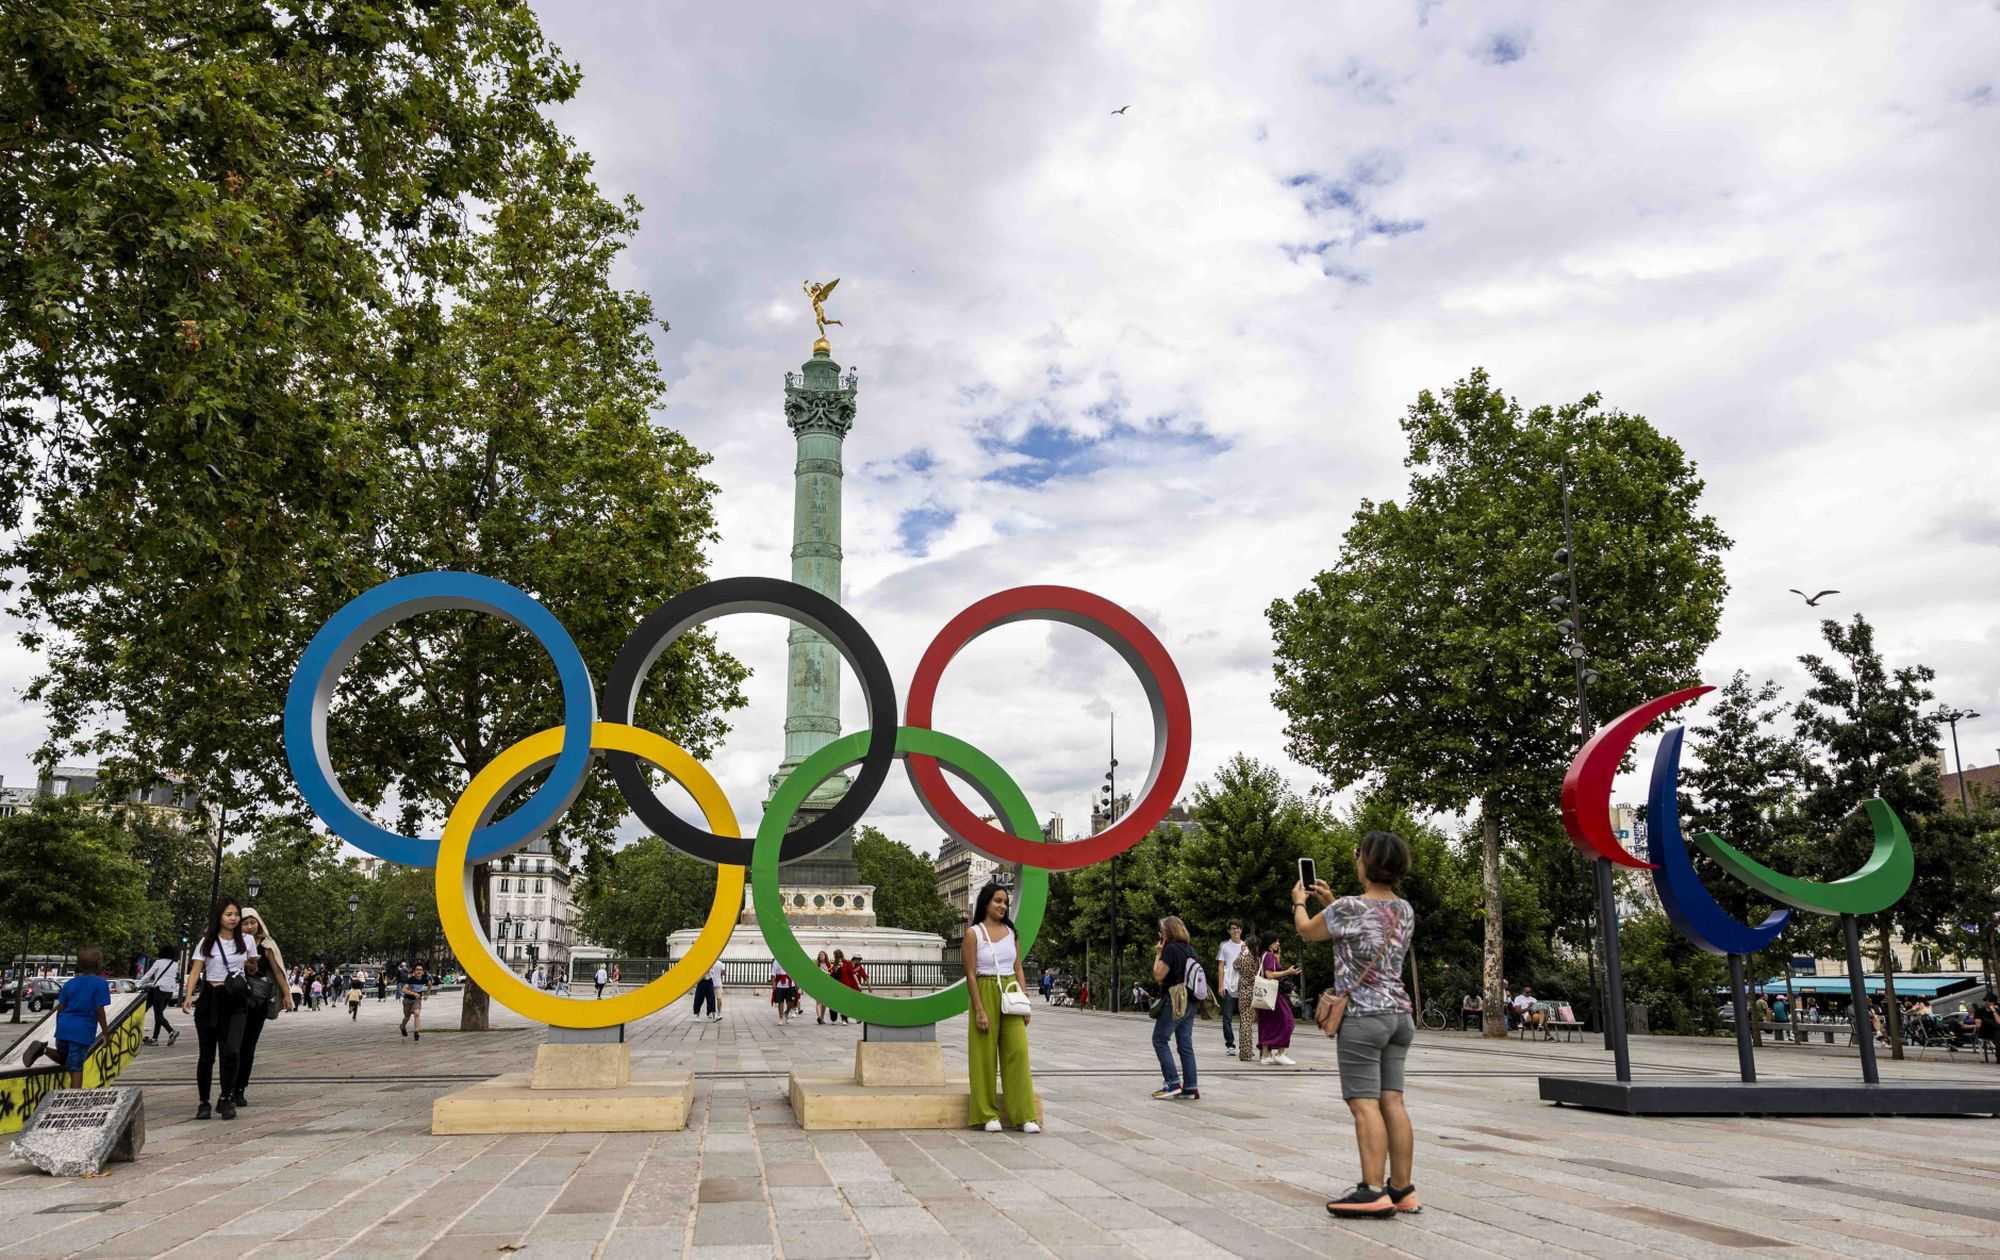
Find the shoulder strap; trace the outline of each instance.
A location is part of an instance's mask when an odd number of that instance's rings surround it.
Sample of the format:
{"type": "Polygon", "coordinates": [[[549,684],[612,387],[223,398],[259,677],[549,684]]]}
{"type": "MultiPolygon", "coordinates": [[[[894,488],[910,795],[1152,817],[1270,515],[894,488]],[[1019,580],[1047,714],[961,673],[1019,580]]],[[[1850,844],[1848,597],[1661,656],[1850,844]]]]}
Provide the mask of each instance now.
{"type": "Polygon", "coordinates": [[[980,942],[989,946],[993,944],[984,927],[983,922],[974,924],[974,930],[980,942]]]}

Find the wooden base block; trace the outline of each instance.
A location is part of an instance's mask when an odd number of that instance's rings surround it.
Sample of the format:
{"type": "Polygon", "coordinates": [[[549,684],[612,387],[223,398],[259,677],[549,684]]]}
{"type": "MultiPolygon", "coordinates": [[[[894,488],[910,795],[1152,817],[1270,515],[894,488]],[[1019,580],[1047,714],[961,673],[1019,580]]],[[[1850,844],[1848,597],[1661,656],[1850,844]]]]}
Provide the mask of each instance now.
{"type": "Polygon", "coordinates": [[[686,1127],[694,1089],[691,1075],[636,1079],[621,1087],[602,1089],[534,1089],[527,1073],[508,1074],[438,1098],[433,1105],[433,1134],[679,1131],[686,1127]]]}
{"type": "MultiPolygon", "coordinates": [[[[790,1100],[795,1117],[805,1130],[952,1129],[968,1127],[970,1088],[964,1083],[902,1086],[862,1086],[853,1077],[794,1075],[790,1076],[790,1100]]],[[[1039,1097],[1036,1110],[1037,1123],[1041,1122],[1042,1112],[1039,1097]]]]}
{"type": "Polygon", "coordinates": [[[631,1083],[629,1046],[625,1043],[545,1043],[539,1046],[531,1083],[533,1089],[619,1089],[631,1083]]]}

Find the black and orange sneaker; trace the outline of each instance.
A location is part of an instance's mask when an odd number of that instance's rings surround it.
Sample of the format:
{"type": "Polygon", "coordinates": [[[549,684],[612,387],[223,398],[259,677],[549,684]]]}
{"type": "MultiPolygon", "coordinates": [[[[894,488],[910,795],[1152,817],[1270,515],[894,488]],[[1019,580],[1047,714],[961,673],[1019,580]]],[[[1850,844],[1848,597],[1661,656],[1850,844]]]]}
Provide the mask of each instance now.
{"type": "Polygon", "coordinates": [[[1386,1184],[1385,1189],[1396,1210],[1405,1213],[1417,1213],[1422,1211],[1422,1206],[1417,1194],[1414,1184],[1398,1188],[1391,1184],[1386,1184]]]}
{"type": "Polygon", "coordinates": [[[1381,1219],[1393,1216],[1398,1209],[1384,1189],[1371,1186],[1366,1183],[1359,1183],[1352,1191],[1342,1198],[1328,1201],[1325,1209],[1335,1218],[1372,1218],[1381,1219]]]}

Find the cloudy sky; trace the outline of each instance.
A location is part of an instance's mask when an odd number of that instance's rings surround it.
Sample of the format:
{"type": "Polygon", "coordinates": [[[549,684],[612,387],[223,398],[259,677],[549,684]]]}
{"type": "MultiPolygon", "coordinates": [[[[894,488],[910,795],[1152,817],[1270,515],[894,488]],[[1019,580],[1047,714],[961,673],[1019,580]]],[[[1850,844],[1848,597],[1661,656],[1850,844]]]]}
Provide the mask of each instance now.
{"type": "MultiPolygon", "coordinates": [[[[723,534],[713,572],[787,574],[792,471],[781,376],[804,360],[814,333],[799,281],[836,278],[834,356],[862,373],[858,421],[847,443],[845,600],[877,637],[902,687],[933,633],[970,601],[1019,582],[1083,585],[1142,613],[1169,646],[1193,691],[1195,781],[1237,750],[1284,762],[1263,608],[1330,563],[1357,500],[1401,493],[1399,416],[1414,396],[1482,365],[1527,406],[1598,392],[1678,438],[1708,478],[1706,505],[1735,539],[1723,632],[1704,665],[1710,682],[1739,667],[1798,686],[1793,657],[1818,645],[1816,620],[1786,588],[1841,587],[1829,609],[1868,612],[1893,663],[1932,663],[1940,697],[1990,715],[1959,730],[1968,764],[2000,758],[2000,452],[1996,229],[2000,181],[2000,8],[1987,4],[1563,8],[1514,4],[1183,6],[851,6],[801,17],[759,6],[542,2],[545,27],[586,78],[560,120],[597,158],[600,184],[645,206],[621,281],[649,290],[674,328],[659,344],[674,389],[664,418],[714,454],[723,534]]],[[[996,755],[1042,811],[1080,817],[1102,772],[1109,712],[1117,711],[1124,768],[1142,768],[1151,737],[1138,687],[1112,652],[1077,632],[1023,624],[988,635],[947,672],[936,724],[996,755]]],[[[726,643],[757,669],[752,704],[714,768],[748,821],[781,750],[783,627],[741,616],[719,624],[726,643]]],[[[33,668],[17,651],[5,663],[0,773],[25,776],[39,724],[12,694],[33,668]]],[[[920,848],[937,835],[897,775],[870,818],[920,848]]],[[[862,722],[851,684],[845,724],[862,722]]]]}

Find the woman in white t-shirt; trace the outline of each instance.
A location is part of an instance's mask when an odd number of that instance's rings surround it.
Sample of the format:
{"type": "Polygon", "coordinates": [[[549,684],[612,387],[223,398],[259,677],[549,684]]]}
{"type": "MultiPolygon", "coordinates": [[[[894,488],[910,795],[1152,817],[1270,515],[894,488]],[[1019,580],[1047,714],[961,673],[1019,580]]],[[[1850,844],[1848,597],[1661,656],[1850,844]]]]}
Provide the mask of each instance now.
{"type": "Polygon", "coordinates": [[[1031,1015],[1002,1013],[1002,989],[1011,984],[1027,1002],[1017,937],[1010,915],[1011,892],[997,883],[988,883],[978,895],[973,922],[962,938],[962,958],[969,998],[968,1066],[971,1095],[969,1122],[991,1132],[1002,1131],[1002,1108],[1007,1122],[1030,1134],[1038,1133],[1037,1104],[1029,1061],[1027,1030],[1031,1015]],[[996,1071],[1003,1095],[996,1100],[996,1071]]]}
{"type": "Polygon", "coordinates": [[[230,992],[229,978],[242,975],[245,959],[260,954],[256,939],[241,931],[239,903],[225,895],[214,902],[209,927],[193,954],[181,1009],[186,1013],[192,1007],[200,1045],[196,1078],[199,1100],[196,1120],[210,1118],[211,1078],[218,1049],[220,1053],[221,1100],[215,1112],[225,1119],[235,1119],[233,1098],[237,1085],[238,1056],[245,1026],[245,1006],[242,994],[230,992]]]}

